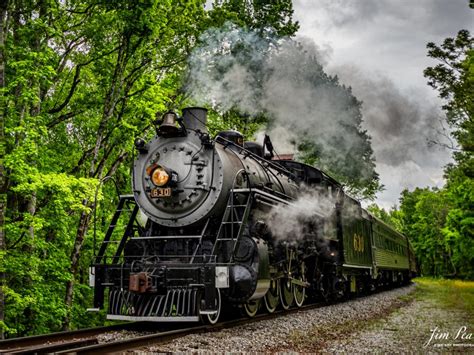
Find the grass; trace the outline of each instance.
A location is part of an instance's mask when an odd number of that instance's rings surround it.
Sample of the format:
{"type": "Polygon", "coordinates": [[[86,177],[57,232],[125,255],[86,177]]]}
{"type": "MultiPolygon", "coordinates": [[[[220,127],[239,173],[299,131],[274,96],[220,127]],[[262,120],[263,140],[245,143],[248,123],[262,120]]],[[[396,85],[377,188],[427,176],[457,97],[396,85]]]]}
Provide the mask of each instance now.
{"type": "Polygon", "coordinates": [[[417,285],[417,289],[414,295],[415,299],[427,299],[431,300],[441,307],[449,309],[456,309],[465,312],[468,317],[474,315],[474,281],[451,280],[427,278],[417,278],[413,280],[417,285]]]}

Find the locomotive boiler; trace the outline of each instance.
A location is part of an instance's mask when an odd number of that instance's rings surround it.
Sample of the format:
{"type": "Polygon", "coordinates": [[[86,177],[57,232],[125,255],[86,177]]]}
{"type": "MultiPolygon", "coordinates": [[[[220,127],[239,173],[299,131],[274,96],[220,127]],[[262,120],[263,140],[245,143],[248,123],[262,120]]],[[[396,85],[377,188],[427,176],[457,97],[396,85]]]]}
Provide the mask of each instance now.
{"type": "Polygon", "coordinates": [[[118,320],[173,321],[203,321],[216,324],[223,310],[232,309],[253,317],[261,307],[271,313],[278,307],[300,306],[309,298],[340,298],[353,293],[372,290],[381,285],[407,282],[415,270],[411,248],[406,238],[370,215],[355,201],[344,193],[340,184],[318,169],[290,160],[271,160],[271,145],[268,140],[263,146],[253,142],[244,142],[241,133],[225,130],[212,139],[207,130],[207,111],[202,108],[185,108],[181,117],[169,111],[157,125],[157,135],[149,143],[140,138],[135,141],[137,155],[133,166],[132,195],[121,195],[117,210],[91,267],[91,284],[94,288],[94,310],[107,307],[107,319],[118,320]],[[266,216],[277,207],[290,208],[301,194],[302,187],[318,189],[325,200],[334,201],[330,213],[322,214],[317,210],[300,223],[304,224],[304,235],[296,239],[291,235],[275,238],[266,216]],[[119,232],[116,227],[125,210],[130,210],[127,222],[119,232]]]}

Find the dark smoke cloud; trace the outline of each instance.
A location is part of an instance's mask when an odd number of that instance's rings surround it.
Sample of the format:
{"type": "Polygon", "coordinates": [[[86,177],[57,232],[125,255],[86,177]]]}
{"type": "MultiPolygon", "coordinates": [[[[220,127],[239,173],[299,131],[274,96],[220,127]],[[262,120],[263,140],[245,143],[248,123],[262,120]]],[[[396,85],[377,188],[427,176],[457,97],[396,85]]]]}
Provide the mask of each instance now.
{"type": "Polygon", "coordinates": [[[442,168],[449,160],[451,152],[443,147],[450,144],[444,136],[447,132],[443,131],[441,123],[443,119],[442,112],[437,104],[428,100],[416,91],[409,92],[400,90],[393,81],[384,76],[365,73],[350,66],[334,68],[340,76],[342,82],[351,83],[354,94],[363,102],[362,110],[364,118],[363,126],[367,129],[372,137],[372,146],[376,158],[377,170],[387,191],[380,193],[378,203],[387,208],[397,203],[399,194],[403,188],[415,189],[415,187],[434,186],[443,185],[442,168]]]}
{"type": "Polygon", "coordinates": [[[447,143],[440,134],[442,113],[439,108],[443,103],[436,97],[437,93],[427,86],[422,71],[429,66],[436,65],[435,61],[427,57],[426,43],[431,42],[441,43],[446,37],[453,37],[462,28],[474,31],[473,11],[468,6],[468,0],[421,0],[417,1],[367,0],[354,1],[332,0],[294,0],[295,17],[300,23],[300,33],[313,39],[319,46],[332,48],[326,69],[331,73],[339,75],[343,82],[352,86],[354,94],[363,101],[364,126],[368,129],[377,161],[377,170],[386,189],[376,201],[387,208],[396,203],[402,189],[428,186],[442,186],[443,167],[450,159],[451,151],[441,149],[439,145],[429,145],[428,141],[439,141],[447,143]]]}
{"type": "Polygon", "coordinates": [[[426,102],[418,95],[401,91],[392,80],[383,75],[376,76],[372,73],[365,73],[351,66],[333,68],[339,75],[342,81],[352,85],[354,94],[363,102],[364,125],[372,136],[372,146],[375,152],[377,161],[397,168],[409,159],[422,164],[427,156],[441,154],[441,145],[433,145],[432,142],[447,143],[439,131],[439,123],[442,119],[442,113],[439,107],[433,103],[426,102]]]}

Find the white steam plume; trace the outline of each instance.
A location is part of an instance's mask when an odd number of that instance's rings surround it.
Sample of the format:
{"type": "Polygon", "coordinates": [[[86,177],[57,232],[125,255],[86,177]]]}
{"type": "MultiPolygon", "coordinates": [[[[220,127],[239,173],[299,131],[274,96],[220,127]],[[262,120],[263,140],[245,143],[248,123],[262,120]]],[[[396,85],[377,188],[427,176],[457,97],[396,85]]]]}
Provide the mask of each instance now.
{"type": "Polygon", "coordinates": [[[189,62],[190,70],[187,90],[198,104],[212,104],[218,110],[222,112],[236,107],[240,112],[252,115],[264,114],[271,120],[268,129],[273,134],[272,139],[275,143],[282,140],[289,143],[282,148],[276,143],[280,154],[288,153],[287,149],[293,149],[291,142],[310,142],[318,146],[322,168],[331,167],[333,171],[346,171],[348,176],[355,171],[361,176],[370,180],[374,173],[370,157],[364,156],[367,151],[368,137],[360,128],[361,117],[350,90],[338,85],[335,79],[326,75],[320,63],[324,56],[314,43],[305,39],[292,40],[284,38],[276,43],[262,38],[255,33],[242,30],[228,23],[224,28],[208,30],[201,38],[202,44],[192,55],[189,62]],[[274,136],[283,130],[271,130],[276,127],[284,127],[284,137],[274,136]]]}
{"type": "Polygon", "coordinates": [[[295,242],[307,237],[312,240],[318,240],[322,245],[326,243],[326,238],[332,236],[336,237],[335,214],[335,199],[328,195],[326,191],[319,191],[313,188],[303,188],[300,194],[296,200],[287,205],[282,204],[275,207],[260,217],[265,223],[275,239],[281,241],[295,242]]]}

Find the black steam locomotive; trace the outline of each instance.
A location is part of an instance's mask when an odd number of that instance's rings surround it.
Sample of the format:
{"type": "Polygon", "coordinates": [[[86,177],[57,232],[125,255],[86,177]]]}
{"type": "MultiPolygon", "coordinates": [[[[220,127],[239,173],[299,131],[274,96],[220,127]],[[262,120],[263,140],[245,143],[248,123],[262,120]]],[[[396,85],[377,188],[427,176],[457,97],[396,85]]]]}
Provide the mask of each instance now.
{"type": "Polygon", "coordinates": [[[334,299],[390,285],[407,283],[416,271],[414,255],[407,238],[367,213],[358,202],[344,193],[341,185],[320,170],[292,160],[272,159],[272,147],[268,139],[263,146],[253,142],[243,142],[243,136],[234,131],[222,132],[213,140],[206,129],[207,111],[202,108],[185,108],[181,117],[169,111],[157,125],[157,135],[150,143],[138,138],[135,143],[137,154],[133,169],[133,195],[120,196],[119,205],[91,268],[91,284],[94,288],[94,310],[107,306],[107,318],[115,320],[166,321],[202,321],[216,323],[223,309],[236,308],[252,318],[261,307],[271,313],[277,308],[301,307],[307,299],[334,299]],[[284,209],[291,210],[303,192],[318,191],[315,201],[330,201],[330,208],[323,213],[318,209],[309,210],[297,222],[302,228],[298,236],[288,233],[277,238],[274,233],[285,220],[284,209]],[[130,211],[128,222],[118,231],[118,222],[126,209],[130,211]],[[267,218],[276,208],[284,213],[278,220],[267,218]]]}

